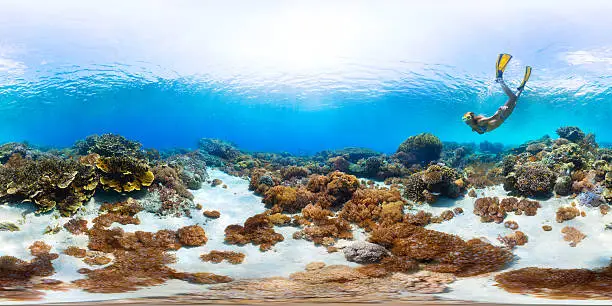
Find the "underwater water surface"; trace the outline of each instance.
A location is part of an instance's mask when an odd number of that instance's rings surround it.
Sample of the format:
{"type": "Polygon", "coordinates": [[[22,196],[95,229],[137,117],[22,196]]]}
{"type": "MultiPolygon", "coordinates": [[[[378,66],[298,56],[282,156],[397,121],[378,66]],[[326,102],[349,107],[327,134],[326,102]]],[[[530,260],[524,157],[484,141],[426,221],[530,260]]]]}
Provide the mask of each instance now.
{"type": "Polygon", "coordinates": [[[307,152],[361,145],[389,153],[408,135],[429,131],[448,141],[488,141],[515,144],[553,132],[557,126],[576,125],[596,134],[600,141],[609,142],[610,84],[610,50],[605,28],[611,24],[602,14],[608,4],[591,0],[584,5],[565,3],[552,10],[553,2],[530,4],[522,1],[483,5],[477,1],[458,6],[444,0],[427,5],[392,1],[378,4],[368,1],[322,5],[272,2],[260,6],[236,1],[222,5],[213,1],[166,3],[162,1],[107,4],[103,7],[68,1],[48,6],[4,1],[0,30],[0,139],[4,141],[28,141],[38,145],[65,146],[89,134],[115,132],[142,141],[148,148],[193,147],[198,137],[221,137],[250,150],[307,152]],[[467,111],[491,115],[506,99],[493,77],[496,54],[504,52],[515,55],[505,76],[511,87],[518,86],[525,64],[534,67],[533,75],[511,119],[495,132],[479,136],[463,124],[460,117],[467,111]],[[483,12],[497,8],[505,12],[493,21],[483,12]],[[130,14],[145,6],[144,14],[130,14]],[[19,18],[25,14],[33,18],[19,18]]]}

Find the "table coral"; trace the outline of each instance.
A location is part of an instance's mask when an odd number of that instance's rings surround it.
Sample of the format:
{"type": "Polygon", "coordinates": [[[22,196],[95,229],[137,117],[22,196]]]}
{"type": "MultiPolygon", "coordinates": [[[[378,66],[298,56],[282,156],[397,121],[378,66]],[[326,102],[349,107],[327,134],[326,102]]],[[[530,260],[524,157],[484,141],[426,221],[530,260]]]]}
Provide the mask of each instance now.
{"type": "Polygon", "coordinates": [[[99,171],[101,185],[107,190],[114,190],[118,192],[128,192],[136,190],[141,190],[142,187],[150,186],[153,182],[155,177],[149,167],[144,161],[129,157],[100,157],[96,163],[96,167],[99,171]]]}

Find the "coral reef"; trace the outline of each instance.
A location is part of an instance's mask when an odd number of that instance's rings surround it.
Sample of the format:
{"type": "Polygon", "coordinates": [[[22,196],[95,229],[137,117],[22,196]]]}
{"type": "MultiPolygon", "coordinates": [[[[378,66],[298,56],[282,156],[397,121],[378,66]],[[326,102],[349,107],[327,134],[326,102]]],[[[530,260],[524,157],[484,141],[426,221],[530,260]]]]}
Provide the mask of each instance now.
{"type": "Polygon", "coordinates": [[[427,133],[423,133],[415,136],[411,136],[402,143],[397,150],[397,154],[399,159],[406,164],[416,164],[414,163],[426,164],[432,161],[439,159],[442,151],[443,145],[442,143],[435,135],[427,133]]]}
{"type": "Polygon", "coordinates": [[[31,201],[37,205],[39,212],[45,212],[57,207],[62,214],[67,216],[73,214],[87,201],[93,196],[98,183],[93,167],[81,163],[72,159],[63,159],[52,157],[47,157],[35,160],[24,158],[17,154],[12,156],[6,164],[0,166],[0,201],[31,201]]]}
{"type": "Polygon", "coordinates": [[[404,196],[410,200],[417,202],[425,201],[431,204],[437,201],[439,195],[451,198],[458,198],[465,189],[465,184],[457,171],[447,166],[435,164],[428,167],[427,169],[411,175],[404,183],[404,196]]]}
{"type": "Polygon", "coordinates": [[[187,226],[179,229],[177,233],[179,241],[183,246],[200,246],[205,244],[208,240],[205,232],[203,228],[197,225],[190,225],[192,226],[187,226]]]}
{"type": "Polygon", "coordinates": [[[200,255],[201,260],[207,262],[220,263],[224,260],[232,264],[239,264],[243,262],[245,257],[245,254],[237,252],[229,251],[220,251],[214,250],[207,254],[200,255]]]}
{"type": "Polygon", "coordinates": [[[207,138],[199,139],[198,145],[200,150],[210,155],[218,157],[225,160],[230,160],[238,158],[241,154],[239,150],[232,144],[223,140],[207,138]]]}
{"type": "Polygon", "coordinates": [[[29,261],[24,261],[12,256],[0,256],[0,297],[4,299],[13,300],[34,300],[38,299],[43,295],[40,290],[51,289],[59,285],[63,282],[44,278],[54,274],[53,260],[57,259],[59,255],[55,253],[50,253],[51,247],[40,241],[35,241],[33,245],[29,247],[31,255],[35,257],[29,261]]]}
{"type": "Polygon", "coordinates": [[[76,142],[73,148],[76,153],[80,155],[97,154],[103,157],[130,157],[138,159],[143,159],[145,156],[142,146],[139,142],[129,140],[122,136],[108,133],[110,134],[96,135],[87,136],[85,140],[80,140],[76,142]]]}
{"type": "Polygon", "coordinates": [[[273,211],[292,213],[296,213],[309,204],[317,202],[317,196],[302,186],[298,188],[286,186],[274,186],[266,191],[262,201],[269,207],[273,207],[273,211]]]}
{"type": "Polygon", "coordinates": [[[519,199],[512,197],[505,198],[500,201],[497,197],[485,197],[476,199],[474,206],[474,214],[481,217],[481,222],[489,222],[502,223],[508,212],[513,212],[517,215],[535,216],[538,210],[541,206],[539,202],[526,199],[517,200],[519,199]]]}
{"type": "Polygon", "coordinates": [[[556,132],[559,136],[560,137],[568,140],[574,142],[578,142],[584,139],[585,135],[581,130],[581,129],[575,126],[564,126],[566,127],[561,127],[556,130],[556,132]]]}
{"type": "Polygon", "coordinates": [[[339,239],[352,239],[353,237],[351,225],[345,220],[341,218],[333,217],[333,212],[323,208],[309,204],[302,211],[303,217],[310,222],[301,230],[294,233],[293,238],[295,239],[299,239],[303,238],[307,240],[312,241],[316,244],[320,244],[326,246],[331,246],[339,239]]]}

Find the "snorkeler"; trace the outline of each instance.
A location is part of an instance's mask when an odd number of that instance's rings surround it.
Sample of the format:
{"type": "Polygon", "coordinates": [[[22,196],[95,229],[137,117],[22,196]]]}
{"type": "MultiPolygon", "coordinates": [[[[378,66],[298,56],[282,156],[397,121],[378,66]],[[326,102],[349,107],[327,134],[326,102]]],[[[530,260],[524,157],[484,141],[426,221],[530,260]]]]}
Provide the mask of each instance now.
{"type": "Polygon", "coordinates": [[[463,121],[472,128],[472,130],[480,134],[492,131],[501,125],[510,115],[513,111],[526,83],[530,77],[532,68],[529,66],[526,67],[524,78],[517,90],[518,90],[516,94],[506,85],[503,79],[503,73],[512,56],[509,54],[500,54],[496,64],[496,82],[500,84],[502,88],[508,97],[508,99],[504,105],[499,108],[495,114],[489,117],[486,117],[482,115],[476,115],[472,112],[467,112],[463,117],[463,121]]]}

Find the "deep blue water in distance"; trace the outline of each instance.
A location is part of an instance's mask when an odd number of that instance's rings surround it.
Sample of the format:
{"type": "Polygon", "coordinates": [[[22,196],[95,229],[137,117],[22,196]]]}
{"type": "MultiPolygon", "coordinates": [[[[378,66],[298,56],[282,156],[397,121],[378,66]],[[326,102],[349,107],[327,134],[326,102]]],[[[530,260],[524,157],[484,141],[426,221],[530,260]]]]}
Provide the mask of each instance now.
{"type": "MultiPolygon", "coordinates": [[[[608,75],[612,70],[612,53],[607,39],[611,22],[592,14],[590,19],[553,18],[576,11],[571,7],[552,11],[537,6],[516,17],[509,11],[508,24],[485,28],[480,32],[453,29],[443,26],[443,14],[423,7],[424,12],[433,16],[428,22],[442,25],[422,28],[400,26],[407,19],[393,15],[376,17],[388,21],[388,28],[375,28],[375,2],[355,2],[360,9],[347,12],[339,2],[322,11],[312,11],[304,4],[297,10],[273,1],[262,4],[280,12],[308,12],[305,24],[288,25],[288,35],[258,43],[244,38],[276,32],[265,27],[255,35],[248,30],[263,23],[240,18],[232,19],[237,28],[221,34],[194,23],[207,16],[230,14],[211,2],[178,1],[177,8],[164,1],[149,2],[150,14],[172,14],[173,21],[156,18],[128,22],[131,16],[117,15],[129,8],[105,11],[68,1],[59,3],[56,7],[37,10],[18,2],[0,3],[0,58],[0,142],[25,141],[39,145],[68,146],[90,134],[118,133],[158,149],[177,147],[194,148],[199,138],[212,137],[228,140],[247,150],[307,153],[350,146],[361,146],[392,153],[407,136],[430,131],[446,141],[472,142],[489,141],[512,145],[553,133],[558,126],[575,125],[596,134],[599,142],[612,142],[612,81],[608,75]],[[505,102],[505,96],[494,80],[494,63],[498,52],[510,52],[515,56],[505,76],[512,88],[518,86],[525,65],[534,66],[532,77],[512,116],[498,129],[486,135],[476,135],[460,119],[467,110],[490,115],[505,102]],[[362,25],[354,39],[336,46],[355,26],[341,27],[349,23],[362,25]],[[194,22],[181,31],[168,29],[174,23],[186,20],[194,22]],[[554,26],[537,26],[541,18],[549,22],[554,19],[554,26]],[[327,24],[318,32],[311,32],[318,22],[327,24]],[[18,19],[27,11],[33,21],[18,19]],[[199,10],[204,16],[193,17],[189,12],[199,10]],[[71,11],[66,7],[80,7],[79,11],[71,11]],[[104,22],[104,18],[115,18],[113,22],[104,22]]],[[[248,15],[261,16],[261,20],[274,19],[266,9],[248,15]]],[[[594,12],[603,10],[588,0],[585,7],[594,12]]],[[[466,10],[457,19],[467,23],[471,20],[466,10]]],[[[134,11],[146,2],[136,2],[129,5],[134,11]]],[[[400,7],[407,3],[391,1],[386,5],[400,7]]],[[[246,15],[251,8],[231,12],[246,15]]],[[[109,7],[122,5],[113,1],[109,7]]],[[[480,24],[466,24],[470,29],[480,24]]]]}

